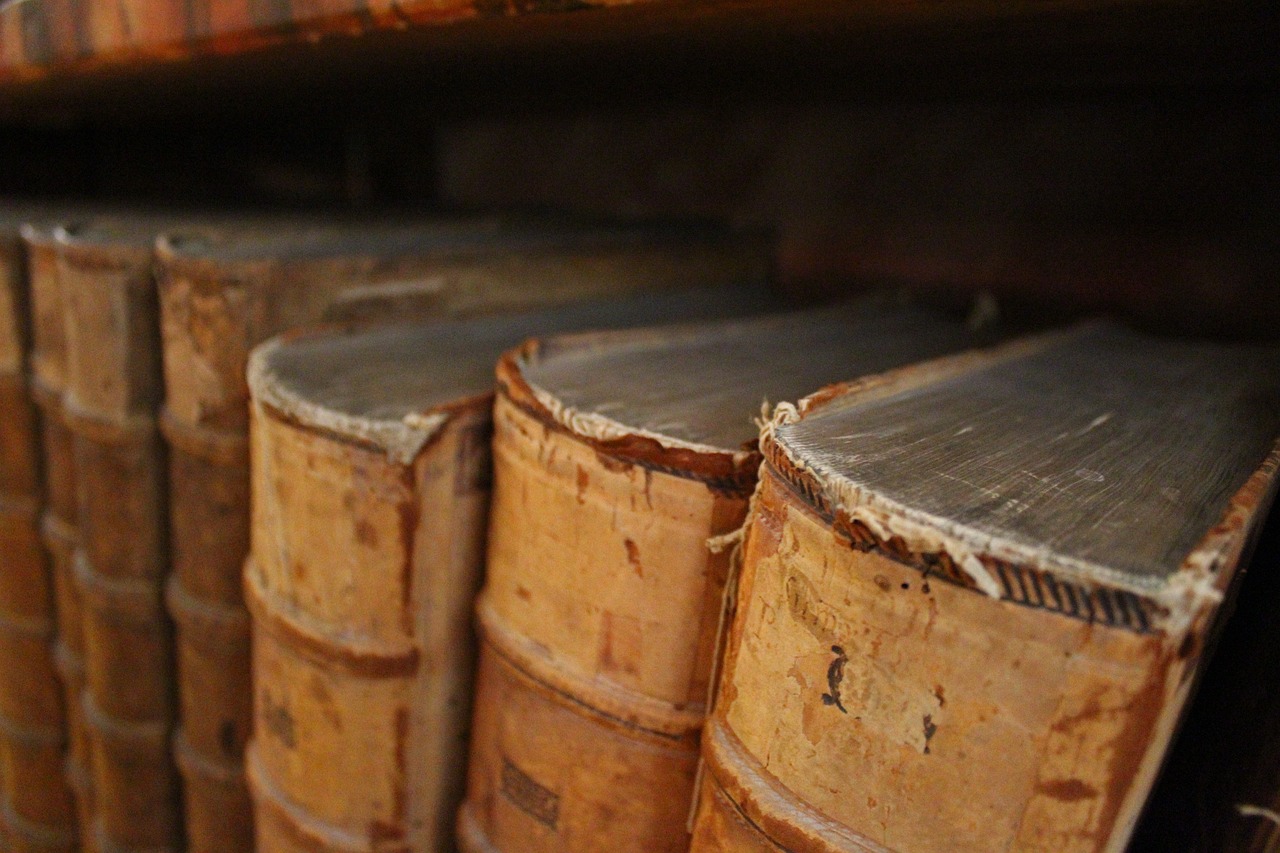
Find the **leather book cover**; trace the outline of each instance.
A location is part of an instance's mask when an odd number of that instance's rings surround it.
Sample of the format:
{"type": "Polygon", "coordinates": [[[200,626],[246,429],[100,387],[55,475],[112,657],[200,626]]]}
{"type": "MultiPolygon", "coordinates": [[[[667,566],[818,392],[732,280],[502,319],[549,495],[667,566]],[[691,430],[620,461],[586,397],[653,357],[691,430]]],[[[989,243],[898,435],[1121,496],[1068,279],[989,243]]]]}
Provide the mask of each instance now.
{"type": "Polygon", "coordinates": [[[462,791],[475,655],[471,608],[482,574],[489,491],[493,366],[503,351],[533,333],[719,315],[745,300],[721,288],[713,292],[579,303],[559,309],[489,318],[286,334],[256,348],[249,365],[253,427],[253,549],[244,580],[253,620],[255,723],[248,761],[259,850],[446,851],[453,849],[453,821],[462,791]]]}
{"type": "Polygon", "coordinates": [[[1159,339],[1103,324],[1094,324],[826,389],[776,413],[762,434],[764,464],[748,527],[737,602],[716,702],[702,746],[706,766],[692,850],[791,851],[1124,851],[1190,692],[1223,599],[1275,492],[1280,454],[1280,348],[1159,339]]]}
{"type": "Polygon", "coordinates": [[[15,241],[16,228],[4,238],[4,282],[0,299],[1,371],[0,434],[3,438],[0,454],[0,553],[4,562],[0,592],[0,772],[3,781],[3,818],[11,851],[70,851],[77,847],[77,815],[70,783],[78,780],[82,765],[67,756],[69,741],[73,753],[81,744],[75,714],[66,714],[64,684],[75,685],[80,673],[77,641],[65,644],[57,626],[65,612],[76,618],[66,600],[75,513],[68,440],[62,409],[62,392],[65,381],[65,343],[51,229],[32,221],[21,224],[22,242],[15,241]]]}
{"type": "Polygon", "coordinates": [[[249,623],[242,593],[241,570],[249,549],[248,389],[244,378],[249,349],[274,334],[319,321],[422,315],[465,316],[533,308],[589,297],[718,284],[759,285],[769,273],[771,245],[760,237],[707,228],[628,227],[479,219],[395,225],[318,226],[213,230],[171,235],[157,246],[167,396],[161,424],[170,446],[171,525],[174,571],[167,598],[178,632],[181,726],[176,742],[187,798],[189,840],[194,851],[248,850],[252,823],[241,761],[252,718],[249,663],[249,623]]]}
{"type": "Polygon", "coordinates": [[[732,549],[709,544],[741,527],[760,460],[754,444],[763,405],[799,396],[853,370],[879,370],[972,345],[977,339],[959,319],[925,309],[870,301],[821,311],[661,329],[538,339],[502,358],[494,419],[494,492],[489,531],[487,579],[477,605],[481,642],[467,796],[459,815],[459,845],[468,853],[585,853],[598,850],[683,853],[690,842],[686,827],[732,549]]]}
{"type": "Polygon", "coordinates": [[[85,687],[78,701],[87,733],[93,792],[93,833],[100,850],[179,850],[182,841],[180,792],[169,743],[174,716],[174,678],[171,628],[161,600],[168,569],[165,449],[156,424],[162,393],[158,300],[151,268],[154,237],[170,220],[141,215],[98,218],[56,229],[56,259],[65,322],[66,368],[63,416],[70,435],[75,480],[77,539],[71,572],[80,607],[85,687]]]}

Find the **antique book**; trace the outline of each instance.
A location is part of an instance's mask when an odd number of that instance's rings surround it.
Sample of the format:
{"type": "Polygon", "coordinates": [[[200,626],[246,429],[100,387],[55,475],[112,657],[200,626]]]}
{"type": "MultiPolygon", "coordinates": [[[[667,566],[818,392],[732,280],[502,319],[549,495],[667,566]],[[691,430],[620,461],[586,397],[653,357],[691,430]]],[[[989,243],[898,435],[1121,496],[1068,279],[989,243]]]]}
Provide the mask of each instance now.
{"type": "Polygon", "coordinates": [[[763,405],[800,395],[850,373],[877,371],[966,346],[977,340],[958,319],[936,311],[870,302],[820,311],[660,330],[591,334],[538,340],[506,355],[499,365],[494,421],[494,491],[488,545],[488,576],[477,606],[482,639],[467,792],[458,822],[459,842],[466,852],[683,851],[689,844],[686,824],[731,552],[707,544],[742,525],[759,460],[754,444],[763,405]]]}
{"type": "MultiPolygon", "coordinates": [[[[78,695],[83,676],[80,635],[67,636],[54,626],[63,620],[78,622],[71,582],[71,561],[74,544],[75,502],[70,446],[62,405],[66,376],[66,343],[52,227],[30,222],[22,225],[27,272],[7,263],[4,402],[0,414],[5,450],[0,514],[4,624],[0,700],[4,818],[12,850],[74,850],[77,840],[77,809],[87,788],[86,753],[79,713],[66,701],[78,695]],[[29,344],[29,363],[20,350],[29,344]],[[39,408],[33,424],[31,402],[39,408]]],[[[6,259],[17,263],[17,247],[7,242],[6,259]]]]}
{"type": "Polygon", "coordinates": [[[444,851],[452,849],[453,819],[461,796],[474,660],[472,609],[481,575],[489,490],[493,366],[503,351],[532,333],[722,315],[745,301],[722,288],[706,292],[587,302],[550,310],[489,318],[288,334],[258,347],[250,361],[254,524],[244,583],[253,623],[255,730],[248,751],[248,775],[254,802],[259,850],[444,851]]]}
{"type": "Polygon", "coordinates": [[[1273,497],[1280,454],[1280,348],[1167,340],[1096,324],[830,388],[775,413],[760,441],[765,460],[747,531],[736,613],[728,639],[722,679],[703,743],[705,768],[692,850],[776,851],[1123,851],[1189,693],[1220,603],[1237,577],[1237,564],[1273,497]]]}
{"type": "Polygon", "coordinates": [[[96,219],[56,230],[56,258],[65,321],[66,365],[63,417],[70,434],[75,479],[77,535],[71,573],[80,604],[85,686],[79,701],[88,741],[93,794],[93,831],[99,850],[178,850],[182,839],[179,783],[168,745],[175,715],[172,634],[163,605],[163,583],[168,571],[165,449],[156,424],[162,393],[158,300],[152,272],[153,244],[167,218],[122,217],[96,219]]]}
{"type": "Polygon", "coordinates": [[[249,543],[248,392],[244,376],[249,349],[277,332],[316,321],[412,314],[463,315],[538,307],[589,296],[721,284],[758,284],[767,277],[771,246],[757,236],[704,228],[519,223],[480,219],[404,225],[257,229],[172,235],[158,245],[167,400],[161,424],[170,445],[171,525],[174,571],[167,598],[178,632],[181,726],[175,745],[185,783],[188,837],[193,851],[252,850],[251,812],[241,759],[252,717],[249,665],[249,623],[242,596],[241,574],[249,543]]]}
{"type": "Polygon", "coordinates": [[[49,565],[40,536],[41,482],[38,421],[27,373],[31,338],[26,252],[21,237],[21,225],[43,211],[0,208],[0,832],[11,851],[69,851],[75,843],[75,816],[63,766],[66,731],[54,658],[55,613],[49,565]]]}

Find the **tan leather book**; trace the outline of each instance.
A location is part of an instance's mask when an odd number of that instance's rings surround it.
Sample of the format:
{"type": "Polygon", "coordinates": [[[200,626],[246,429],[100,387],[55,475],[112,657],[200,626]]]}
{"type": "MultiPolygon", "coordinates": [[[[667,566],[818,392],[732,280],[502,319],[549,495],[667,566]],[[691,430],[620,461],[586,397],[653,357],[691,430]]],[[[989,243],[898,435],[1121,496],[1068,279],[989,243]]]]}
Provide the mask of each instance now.
{"type": "Polygon", "coordinates": [[[66,382],[65,339],[52,229],[32,223],[22,226],[27,263],[25,277],[8,265],[6,335],[6,397],[0,418],[5,436],[5,479],[0,504],[0,554],[3,558],[3,589],[0,593],[6,629],[0,647],[0,716],[0,773],[4,780],[4,815],[11,850],[64,851],[74,849],[77,839],[76,804],[69,785],[85,780],[82,729],[75,712],[65,713],[65,703],[83,677],[78,637],[55,639],[55,626],[64,614],[75,620],[70,581],[75,509],[69,438],[63,416],[62,395],[66,382]],[[22,374],[26,361],[21,351],[29,339],[29,379],[22,374]],[[38,467],[39,445],[43,445],[43,471],[38,467]],[[32,420],[31,402],[38,404],[38,417],[32,420]],[[12,482],[22,494],[8,491],[12,482]]]}
{"type": "Polygon", "coordinates": [[[488,543],[488,577],[477,606],[482,640],[466,801],[459,814],[459,842],[465,851],[683,853],[689,843],[686,825],[731,551],[708,544],[743,524],[759,461],[754,442],[763,406],[802,394],[850,372],[879,370],[962,347],[976,340],[961,322],[936,312],[868,303],[824,311],[660,330],[606,333],[539,340],[503,357],[495,406],[494,493],[488,543]]]}
{"type": "Polygon", "coordinates": [[[462,791],[475,655],[471,610],[481,577],[489,492],[493,366],[503,351],[532,333],[720,315],[738,300],[720,288],[708,294],[597,301],[546,311],[472,320],[285,335],[258,347],[250,362],[249,381],[253,397],[253,550],[244,579],[253,620],[255,724],[248,762],[259,850],[440,851],[453,850],[453,821],[462,791]]]}
{"type": "Polygon", "coordinates": [[[828,389],[774,415],[761,440],[765,461],[748,528],[738,596],[718,697],[702,746],[706,768],[692,850],[775,851],[1123,851],[1189,693],[1220,603],[1237,576],[1237,565],[1275,492],[1280,454],[1280,349],[1157,339],[1097,324],[828,389]]]}
{"type": "Polygon", "coordinates": [[[185,783],[190,848],[200,851],[248,850],[251,843],[250,807],[242,770],[242,756],[251,721],[248,618],[241,592],[241,568],[249,546],[248,390],[244,374],[250,347],[289,328],[322,320],[427,314],[458,316],[537,307],[588,297],[704,285],[760,283],[768,275],[770,245],[757,237],[709,229],[523,223],[481,219],[408,225],[256,229],[170,237],[158,249],[167,401],[162,425],[170,444],[171,527],[175,572],[167,597],[177,627],[180,668],[181,728],[176,745],[185,783]]]}
{"type": "Polygon", "coordinates": [[[62,294],[67,352],[63,415],[71,436],[77,506],[78,533],[72,571],[79,599],[85,655],[85,688],[79,700],[87,731],[94,796],[94,833],[100,850],[177,850],[182,839],[179,783],[168,746],[175,712],[171,629],[162,602],[163,581],[168,573],[166,463],[157,420],[162,391],[158,302],[151,268],[155,234],[171,220],[149,217],[111,217],[57,229],[57,270],[62,294]]]}

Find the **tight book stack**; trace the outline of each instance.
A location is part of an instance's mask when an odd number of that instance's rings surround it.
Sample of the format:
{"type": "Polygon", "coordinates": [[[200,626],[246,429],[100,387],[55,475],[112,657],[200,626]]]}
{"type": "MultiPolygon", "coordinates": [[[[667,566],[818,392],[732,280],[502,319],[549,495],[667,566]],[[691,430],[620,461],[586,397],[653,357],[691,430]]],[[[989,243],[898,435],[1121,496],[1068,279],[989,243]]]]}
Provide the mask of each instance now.
{"type": "Polygon", "coordinates": [[[1280,447],[1280,346],[1163,339],[1100,322],[1003,343],[1007,332],[916,301],[880,298],[799,313],[732,318],[760,305],[770,248],[756,236],[716,228],[488,218],[383,223],[133,214],[68,219],[0,210],[0,852],[586,853],[590,851],[1117,851],[1159,838],[1213,850],[1213,838],[1250,851],[1273,845],[1275,690],[1240,681],[1275,669],[1269,625],[1276,583],[1243,571],[1277,488],[1280,447]],[[1165,831],[1134,829],[1219,636],[1218,668],[1167,781],[1215,779],[1215,787],[1157,799],[1150,820],[1193,802],[1165,831]]]}
{"type": "Polygon", "coordinates": [[[407,226],[277,227],[172,234],[159,242],[157,271],[162,309],[166,400],[162,426],[170,446],[171,523],[175,567],[167,596],[178,634],[181,724],[175,747],[185,783],[190,849],[212,853],[252,849],[252,815],[243,769],[243,751],[252,727],[248,617],[240,575],[250,544],[247,359],[251,347],[287,329],[324,320],[422,315],[463,316],[545,306],[592,296],[633,294],[699,286],[759,283],[768,275],[769,247],[756,237],[711,228],[625,227],[583,223],[488,220],[438,221],[407,226]]]}
{"type": "Polygon", "coordinates": [[[736,531],[743,521],[759,461],[753,445],[762,404],[792,398],[839,376],[882,370],[973,344],[978,339],[956,318],[912,308],[866,304],[849,308],[662,330],[606,333],[534,341],[499,362],[494,444],[494,495],[489,534],[487,580],[477,606],[482,644],[467,796],[459,817],[459,843],[469,853],[488,851],[685,851],[689,842],[686,825],[729,565],[730,551],[709,548],[707,540],[736,531]]]}
{"type": "MultiPolygon", "coordinates": [[[[17,591],[25,597],[25,618],[46,622],[45,632],[55,643],[48,649],[61,683],[45,670],[43,649],[33,648],[17,667],[26,668],[44,698],[40,702],[52,715],[45,724],[39,771],[28,763],[27,772],[4,769],[6,788],[17,786],[22,778],[23,796],[37,802],[26,814],[16,806],[8,820],[11,847],[20,849],[25,842],[36,848],[72,850],[80,840],[82,850],[98,850],[88,830],[91,798],[88,738],[79,703],[84,683],[84,647],[79,629],[80,605],[73,577],[74,553],[77,541],[75,480],[72,443],[63,405],[67,379],[67,348],[62,289],[57,265],[55,227],[36,220],[23,223],[22,232],[26,255],[30,341],[28,390],[38,410],[42,497],[40,532],[45,548],[38,573],[28,574],[17,591]],[[62,693],[58,699],[49,699],[49,689],[62,693]]],[[[5,551],[5,575],[13,573],[19,551],[5,551]]]]}
{"type": "Polygon", "coordinates": [[[1105,326],[1095,326],[827,389],[775,414],[761,440],[765,463],[749,524],[738,601],[715,709],[702,747],[706,768],[692,850],[776,851],[966,850],[1115,851],[1124,849],[1192,687],[1207,637],[1275,491],[1280,453],[1280,348],[1164,341],[1105,326]]]}
{"type": "Polygon", "coordinates": [[[723,313],[749,300],[724,288],[704,293],[582,303],[558,309],[476,320],[290,334],[258,347],[250,361],[254,519],[252,556],[246,568],[246,593],[253,619],[256,726],[247,764],[255,796],[258,846],[264,850],[448,850],[463,780],[475,655],[471,626],[472,604],[481,579],[489,494],[493,365],[502,351],[534,331],[648,323],[675,317],[723,313]]]}

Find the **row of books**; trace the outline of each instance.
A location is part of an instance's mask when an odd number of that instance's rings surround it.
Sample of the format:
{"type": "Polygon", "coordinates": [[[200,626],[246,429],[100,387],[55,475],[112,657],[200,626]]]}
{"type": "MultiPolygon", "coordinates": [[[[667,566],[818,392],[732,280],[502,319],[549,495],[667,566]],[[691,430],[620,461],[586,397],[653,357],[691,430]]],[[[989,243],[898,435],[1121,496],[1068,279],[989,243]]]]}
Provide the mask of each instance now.
{"type": "Polygon", "coordinates": [[[1241,562],[1275,490],[1280,422],[1280,347],[1161,340],[1101,322],[1027,336],[905,299],[883,297],[802,312],[765,314],[770,248],[761,236],[707,227],[479,217],[391,224],[260,217],[88,214],[36,208],[8,214],[0,308],[0,788],[8,849],[114,851],[564,851],[1096,850],[1122,848],[1150,790],[1241,562]]]}
{"type": "MultiPolygon", "coordinates": [[[[11,846],[62,849],[228,851],[253,849],[253,820],[242,757],[254,720],[249,657],[250,620],[240,579],[250,543],[248,352],[277,332],[312,322],[513,312],[590,299],[624,300],[630,294],[734,287],[759,294],[768,272],[768,245],[717,229],[587,224],[568,220],[477,218],[399,223],[341,222],[268,216],[216,217],[156,213],[100,215],[39,209],[13,212],[6,230],[4,459],[6,623],[14,628],[0,669],[6,682],[4,788],[11,846]]],[[[399,831],[373,817],[361,831],[384,835],[399,831]]]]}

